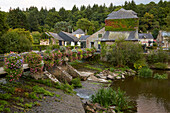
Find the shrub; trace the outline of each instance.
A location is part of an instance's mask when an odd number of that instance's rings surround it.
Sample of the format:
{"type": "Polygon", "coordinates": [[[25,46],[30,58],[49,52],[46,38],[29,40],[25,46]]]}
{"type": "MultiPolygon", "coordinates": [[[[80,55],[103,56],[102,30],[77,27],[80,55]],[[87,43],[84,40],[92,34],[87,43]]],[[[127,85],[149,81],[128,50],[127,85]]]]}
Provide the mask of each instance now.
{"type": "Polygon", "coordinates": [[[139,70],[140,69],[144,67],[147,67],[147,64],[145,60],[139,60],[135,62],[134,65],[135,69],[139,70]]]}
{"type": "Polygon", "coordinates": [[[157,79],[168,79],[168,75],[166,74],[159,75],[157,72],[155,75],[154,73],[154,78],[157,79]]]}
{"type": "Polygon", "coordinates": [[[45,51],[43,57],[44,55],[43,59],[44,57],[44,63],[47,69],[51,69],[54,65],[54,54],[50,51],[45,51]]]}
{"type": "Polygon", "coordinates": [[[4,68],[8,75],[7,76],[8,80],[10,81],[14,81],[19,79],[22,74],[23,70],[23,58],[21,57],[22,56],[16,53],[12,52],[10,53],[5,55],[4,63],[5,62],[4,68]]]}
{"type": "Polygon", "coordinates": [[[78,51],[77,56],[78,56],[78,60],[81,60],[83,57],[82,53],[83,55],[83,51],[80,49],[76,50],[78,51]]]}
{"type": "Polygon", "coordinates": [[[153,71],[150,69],[146,67],[143,68],[139,70],[138,71],[139,76],[142,77],[147,78],[148,77],[152,77],[153,71]]]}
{"type": "Polygon", "coordinates": [[[34,52],[30,52],[27,56],[27,61],[28,65],[30,68],[31,73],[33,74],[37,73],[41,73],[43,70],[42,58],[41,55],[34,52]]]}
{"type": "Polygon", "coordinates": [[[72,86],[76,88],[77,87],[81,88],[82,86],[80,78],[76,78],[72,79],[71,84],[74,85],[72,86]]]}
{"type": "Polygon", "coordinates": [[[128,108],[129,104],[128,98],[125,94],[125,92],[121,91],[119,87],[118,90],[114,90],[111,88],[106,88],[108,89],[101,88],[103,89],[99,89],[98,92],[91,96],[91,99],[93,103],[98,103],[102,106],[107,107],[112,105],[116,105],[116,108],[117,106],[119,110],[126,109],[128,108]]]}
{"type": "Polygon", "coordinates": [[[102,48],[102,56],[107,56],[106,60],[110,63],[116,66],[126,66],[126,65],[130,67],[133,67],[135,62],[142,59],[143,57],[142,53],[143,51],[142,46],[139,44],[131,42],[126,42],[123,40],[124,41],[120,40],[119,40],[114,44],[109,46],[108,45],[104,45],[103,43],[102,48]]]}
{"type": "Polygon", "coordinates": [[[72,54],[73,52],[72,57],[73,61],[78,59],[77,53],[78,53],[76,49],[72,49],[72,54]]]}
{"type": "Polygon", "coordinates": [[[154,64],[155,68],[164,69],[165,69],[169,66],[168,65],[164,63],[159,62],[154,64]]]}
{"type": "Polygon", "coordinates": [[[166,63],[168,61],[169,57],[168,52],[164,51],[162,50],[164,49],[160,49],[156,51],[153,51],[149,54],[148,54],[146,58],[148,63],[148,64],[152,64],[160,62],[161,63],[166,63]]]}
{"type": "Polygon", "coordinates": [[[11,51],[17,52],[21,53],[19,52],[29,51],[31,46],[31,44],[30,40],[23,35],[21,35],[14,31],[9,31],[1,37],[0,38],[1,42],[0,40],[0,49],[1,47],[0,53],[9,53],[11,51]]]}
{"type": "Polygon", "coordinates": [[[62,65],[63,61],[62,56],[62,52],[61,54],[60,50],[56,50],[53,52],[54,56],[54,61],[55,65],[62,65]]]}

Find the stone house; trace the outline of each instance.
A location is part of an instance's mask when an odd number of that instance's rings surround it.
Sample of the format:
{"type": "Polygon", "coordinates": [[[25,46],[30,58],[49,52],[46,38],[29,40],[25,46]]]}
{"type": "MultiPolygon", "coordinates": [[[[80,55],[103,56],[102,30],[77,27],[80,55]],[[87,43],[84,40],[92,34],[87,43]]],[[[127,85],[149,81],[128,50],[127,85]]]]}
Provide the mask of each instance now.
{"type": "MultiPolygon", "coordinates": [[[[79,39],[71,34],[71,33],[66,32],[62,31],[57,34],[64,40],[64,45],[67,46],[67,45],[76,46],[78,41],[79,41],[79,39]]],[[[79,44],[78,46],[80,46],[79,44]]]]}
{"type": "Polygon", "coordinates": [[[72,33],[72,35],[78,38],[80,38],[80,37],[85,35],[85,33],[82,29],[78,29],[72,33]]]}
{"type": "Polygon", "coordinates": [[[91,36],[92,35],[85,35],[81,36],[79,40],[81,47],[82,48],[86,48],[86,42],[87,38],[91,36]]]}
{"type": "Polygon", "coordinates": [[[123,9],[117,10],[119,11],[114,11],[108,15],[106,19],[105,20],[105,27],[95,33],[89,37],[87,39],[86,44],[87,48],[95,47],[96,49],[100,49],[100,47],[101,43],[112,44],[118,39],[123,38],[127,41],[139,42],[138,41],[138,31],[139,21],[137,15],[137,13],[131,10],[126,10],[122,8],[123,9]]]}
{"type": "Polygon", "coordinates": [[[49,32],[45,32],[45,34],[49,37],[51,37],[52,43],[53,45],[56,44],[61,46],[64,45],[64,41],[57,33],[49,32]]]}
{"type": "Polygon", "coordinates": [[[115,42],[115,40],[122,38],[126,40],[127,41],[131,41],[138,42],[138,31],[139,21],[137,15],[137,13],[131,10],[126,10],[122,8],[120,10],[116,11],[114,11],[108,15],[108,16],[105,20],[105,33],[102,38],[101,41],[102,42],[109,42],[109,44],[111,44],[115,42]]]}
{"type": "Polygon", "coordinates": [[[168,39],[170,38],[170,32],[163,31],[159,31],[159,33],[156,40],[157,40],[158,46],[160,46],[167,49],[170,47],[170,44],[168,39]]]}
{"type": "Polygon", "coordinates": [[[139,40],[142,45],[151,46],[153,46],[154,40],[154,36],[153,38],[152,34],[146,33],[139,33],[139,40]]]}
{"type": "Polygon", "coordinates": [[[86,48],[90,48],[95,47],[96,49],[100,49],[100,43],[103,36],[105,32],[105,27],[101,29],[87,38],[86,41],[86,48]]]}

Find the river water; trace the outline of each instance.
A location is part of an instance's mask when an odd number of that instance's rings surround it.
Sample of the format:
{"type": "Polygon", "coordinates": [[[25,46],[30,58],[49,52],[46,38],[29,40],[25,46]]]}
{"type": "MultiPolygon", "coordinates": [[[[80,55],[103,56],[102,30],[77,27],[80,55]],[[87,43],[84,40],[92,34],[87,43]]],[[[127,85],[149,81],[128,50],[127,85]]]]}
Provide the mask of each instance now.
{"type": "Polygon", "coordinates": [[[170,71],[154,71],[154,73],[167,73],[169,77],[168,76],[168,80],[160,80],[149,78],[130,77],[129,77],[124,80],[122,80],[114,81],[112,86],[114,89],[120,87],[124,92],[125,90],[128,96],[129,96],[131,100],[136,101],[137,105],[137,113],[170,113],[170,71]]]}

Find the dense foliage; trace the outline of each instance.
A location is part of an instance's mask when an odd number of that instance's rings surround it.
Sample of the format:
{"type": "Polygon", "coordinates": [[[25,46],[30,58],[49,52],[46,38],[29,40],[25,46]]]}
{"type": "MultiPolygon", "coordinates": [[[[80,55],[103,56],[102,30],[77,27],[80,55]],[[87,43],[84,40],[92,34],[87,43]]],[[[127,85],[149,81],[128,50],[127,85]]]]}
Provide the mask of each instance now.
{"type": "Polygon", "coordinates": [[[13,81],[19,80],[20,76],[22,75],[23,69],[23,60],[22,56],[16,53],[12,52],[9,52],[11,53],[5,55],[4,64],[4,68],[7,73],[7,77],[10,82],[13,81]]]}
{"type": "Polygon", "coordinates": [[[27,54],[26,61],[27,62],[29,67],[30,67],[30,72],[33,74],[37,73],[41,73],[43,70],[42,58],[41,55],[34,52],[29,52],[31,53],[27,54]]]}
{"type": "Polygon", "coordinates": [[[106,25],[105,30],[108,31],[132,31],[137,30],[134,28],[138,27],[138,22],[139,24],[138,19],[110,19],[105,21],[105,27],[106,25]]]}
{"type": "Polygon", "coordinates": [[[167,74],[163,74],[161,75],[157,73],[155,75],[154,73],[154,78],[157,79],[168,79],[168,75],[167,74]]]}
{"type": "MultiPolygon", "coordinates": [[[[42,7],[39,11],[37,7],[35,7],[31,6],[24,11],[19,8],[14,9],[10,9],[7,18],[7,23],[1,25],[5,25],[9,24],[10,28],[24,28],[31,31],[37,31],[37,30],[41,32],[50,31],[54,31],[54,27],[57,33],[60,29],[62,30],[71,32],[71,29],[77,30],[80,26],[78,21],[85,19],[87,20],[81,22],[85,25],[82,25],[82,29],[87,30],[87,33],[91,34],[97,31],[103,27],[105,26],[104,22],[107,15],[113,11],[119,10],[119,9],[123,7],[124,9],[131,10],[135,11],[138,15],[139,19],[139,31],[145,32],[149,31],[153,31],[155,29],[164,29],[168,30],[169,26],[169,16],[168,16],[170,12],[170,2],[168,1],[164,1],[160,0],[158,3],[152,2],[151,2],[147,4],[139,4],[137,5],[133,0],[130,2],[125,1],[124,5],[120,6],[114,6],[112,2],[109,7],[106,7],[106,5],[101,5],[95,4],[92,6],[89,5],[87,6],[82,5],[79,9],[75,4],[72,9],[73,10],[67,10],[63,7],[58,10],[60,11],[56,11],[55,7],[48,10],[47,9],[42,7]],[[61,28],[57,27],[55,23],[62,25],[61,28]],[[70,27],[66,26],[65,26],[68,22],[70,27]],[[63,22],[60,21],[64,21],[64,25],[63,22]]],[[[3,21],[4,23],[4,18],[3,21]]],[[[0,30],[1,32],[1,27],[0,30]]]]}
{"type": "Polygon", "coordinates": [[[109,106],[114,105],[118,108],[116,109],[122,110],[127,109],[129,105],[128,97],[124,94],[126,93],[121,90],[120,91],[120,87],[118,90],[114,90],[111,88],[106,88],[108,89],[101,88],[103,89],[97,90],[99,91],[95,93],[97,94],[92,95],[91,98],[92,102],[94,103],[98,103],[103,106],[105,107],[109,107],[109,106]]]}
{"type": "Polygon", "coordinates": [[[12,30],[13,31],[9,31],[1,37],[0,38],[1,42],[0,40],[0,46],[1,50],[0,48],[0,53],[9,53],[11,51],[18,52],[22,52],[29,51],[31,48],[31,44],[30,40],[26,37],[27,36],[21,35],[17,32],[12,30]]]}
{"type": "Polygon", "coordinates": [[[150,64],[158,63],[158,62],[162,63],[166,63],[169,59],[169,57],[168,52],[164,51],[162,50],[164,49],[158,49],[160,50],[153,51],[149,54],[146,56],[147,62],[150,64]]]}
{"type": "Polygon", "coordinates": [[[119,67],[126,66],[133,67],[135,62],[142,59],[143,57],[143,55],[141,53],[143,52],[142,48],[140,44],[131,42],[127,42],[122,40],[123,41],[116,41],[116,43],[112,45],[107,45],[103,43],[102,45],[102,49],[101,53],[102,57],[107,57],[107,61],[116,66],[121,66],[119,67]]]}
{"type": "Polygon", "coordinates": [[[140,77],[145,77],[143,78],[152,77],[153,71],[150,69],[146,67],[141,68],[143,69],[138,70],[138,73],[140,77]]]}

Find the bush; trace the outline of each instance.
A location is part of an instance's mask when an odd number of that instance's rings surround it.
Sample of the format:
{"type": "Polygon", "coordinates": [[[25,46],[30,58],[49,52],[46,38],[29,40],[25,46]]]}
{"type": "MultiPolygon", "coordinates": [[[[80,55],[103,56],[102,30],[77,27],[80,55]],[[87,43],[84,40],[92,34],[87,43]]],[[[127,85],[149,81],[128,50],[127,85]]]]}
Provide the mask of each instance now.
{"type": "Polygon", "coordinates": [[[8,80],[10,81],[14,81],[19,79],[22,74],[23,70],[23,58],[21,57],[22,56],[16,53],[12,52],[10,53],[5,55],[4,63],[5,62],[4,68],[8,75],[7,76],[8,80]]]}
{"type": "Polygon", "coordinates": [[[0,53],[9,53],[10,51],[19,52],[19,53],[22,52],[29,51],[31,47],[32,44],[28,38],[27,38],[23,35],[21,35],[16,32],[12,31],[9,31],[1,37],[0,38],[1,42],[0,40],[0,46],[1,50],[0,48],[0,53]]]}
{"type": "Polygon", "coordinates": [[[56,50],[53,52],[54,56],[54,61],[55,65],[62,65],[63,61],[62,56],[63,54],[59,51],[61,50],[56,50]]]}
{"type": "Polygon", "coordinates": [[[78,87],[79,88],[83,87],[82,86],[80,78],[75,78],[73,79],[72,79],[71,83],[76,89],[78,87]]]}
{"type": "Polygon", "coordinates": [[[154,73],[154,78],[157,79],[168,79],[168,75],[166,74],[159,75],[157,72],[155,75],[154,73]]]}
{"type": "Polygon", "coordinates": [[[51,69],[54,65],[54,54],[50,51],[45,51],[43,55],[44,57],[43,56],[44,60],[44,63],[47,69],[51,69]]]}
{"type": "Polygon", "coordinates": [[[147,64],[145,60],[139,60],[135,62],[134,65],[135,69],[139,70],[140,69],[144,67],[147,67],[147,64]]]}
{"type": "Polygon", "coordinates": [[[139,76],[142,77],[147,78],[148,77],[152,77],[153,71],[150,69],[146,67],[143,68],[139,70],[138,71],[139,76]]]}
{"type": "Polygon", "coordinates": [[[152,64],[160,62],[160,63],[164,63],[168,62],[169,57],[168,52],[164,51],[162,50],[164,49],[160,49],[156,51],[153,51],[149,54],[147,55],[146,60],[147,60],[148,64],[152,64]]]}
{"type": "Polygon", "coordinates": [[[116,105],[114,106],[118,107],[119,110],[126,109],[128,108],[129,104],[128,98],[125,94],[125,92],[121,91],[119,87],[118,90],[114,90],[111,88],[106,88],[108,89],[101,88],[103,89],[99,89],[98,92],[91,96],[91,99],[93,103],[98,103],[102,106],[107,107],[112,105],[116,105]]]}
{"type": "Polygon", "coordinates": [[[155,68],[164,69],[165,69],[169,66],[168,65],[164,63],[159,62],[154,64],[155,68]]]}
{"type": "Polygon", "coordinates": [[[34,52],[30,52],[27,56],[27,61],[28,65],[30,68],[30,70],[32,74],[37,73],[41,73],[43,70],[42,58],[41,55],[34,52]]]}
{"type": "Polygon", "coordinates": [[[116,43],[112,45],[104,45],[103,43],[102,48],[101,55],[105,57],[106,56],[107,61],[112,64],[116,66],[123,67],[121,66],[126,66],[126,65],[130,67],[133,67],[135,62],[142,59],[143,57],[143,53],[142,55],[143,50],[141,45],[133,42],[125,42],[123,39],[121,40],[116,41],[116,43]]]}

